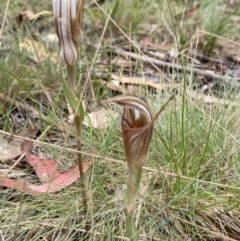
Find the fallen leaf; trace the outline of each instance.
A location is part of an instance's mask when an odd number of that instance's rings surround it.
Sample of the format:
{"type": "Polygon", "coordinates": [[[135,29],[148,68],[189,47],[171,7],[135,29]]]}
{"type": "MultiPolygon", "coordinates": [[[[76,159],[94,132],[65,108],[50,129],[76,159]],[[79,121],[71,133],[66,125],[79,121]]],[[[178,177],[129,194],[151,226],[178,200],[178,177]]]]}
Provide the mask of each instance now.
{"type": "Polygon", "coordinates": [[[56,63],[59,61],[59,58],[57,53],[49,51],[49,49],[43,44],[37,41],[28,39],[24,39],[20,44],[20,49],[28,55],[34,62],[38,63],[48,60],[46,59],[50,59],[51,62],[56,63]]]}
{"type": "Polygon", "coordinates": [[[26,177],[26,176],[28,173],[23,170],[19,168],[14,168],[14,170],[9,170],[9,166],[7,165],[3,166],[5,165],[0,165],[0,176],[4,176],[10,178],[17,178],[21,177],[22,178],[26,177]]]}
{"type": "MultiPolygon", "coordinates": [[[[19,180],[9,178],[1,177],[0,175],[0,186],[2,186],[15,189],[21,192],[32,195],[36,196],[40,194],[41,193],[55,193],[60,190],[67,186],[68,186],[76,181],[80,178],[80,175],[78,165],[75,165],[68,170],[59,175],[59,176],[50,182],[49,183],[45,183],[41,185],[35,185],[19,180]]],[[[88,162],[83,164],[83,171],[85,172],[91,167],[92,163],[88,162]]]]}
{"type": "MultiPolygon", "coordinates": [[[[76,166],[73,166],[66,171],[60,174],[60,175],[50,182],[45,184],[36,186],[37,185],[30,185],[30,188],[33,190],[38,192],[39,193],[54,193],[73,183],[79,179],[80,177],[79,169],[78,165],[74,165],[76,166]]],[[[92,163],[90,162],[83,164],[83,171],[85,172],[91,167],[92,163]]]]}
{"type": "Polygon", "coordinates": [[[107,82],[103,80],[100,82],[105,85],[106,85],[107,88],[113,91],[114,91],[118,92],[122,94],[124,91],[120,81],[114,81],[116,80],[108,81],[107,82]]]}
{"type": "Polygon", "coordinates": [[[21,192],[23,192],[27,194],[30,194],[35,196],[38,195],[38,192],[33,189],[35,188],[31,188],[29,183],[25,182],[20,180],[7,178],[3,177],[0,176],[0,186],[9,187],[7,188],[12,188],[21,192]]]}
{"type": "Polygon", "coordinates": [[[44,182],[48,182],[59,176],[60,174],[58,171],[58,165],[55,161],[51,159],[41,160],[37,154],[34,154],[30,152],[33,146],[33,142],[31,141],[26,140],[23,145],[23,148],[25,152],[27,162],[31,165],[36,173],[36,174],[41,182],[44,183],[44,182]]]}
{"type": "Polygon", "coordinates": [[[22,153],[21,147],[20,143],[13,141],[9,143],[7,140],[0,137],[0,160],[4,162],[11,160],[21,155],[22,153]]]}
{"type": "MultiPolygon", "coordinates": [[[[74,123],[74,119],[75,115],[73,112],[73,111],[69,103],[67,103],[68,105],[68,110],[70,114],[68,115],[67,119],[68,123],[74,123]]],[[[82,105],[84,110],[84,114],[86,110],[86,105],[84,100],[82,100],[82,105]]]]}
{"type": "Polygon", "coordinates": [[[57,34],[47,34],[47,35],[43,37],[44,41],[48,42],[49,43],[54,43],[58,44],[58,38],[57,34]]]}
{"type": "MultiPolygon", "coordinates": [[[[7,178],[3,176],[0,176],[0,186],[3,186],[15,189],[22,192],[33,195],[37,195],[41,193],[54,193],[71,184],[78,180],[80,176],[78,164],[73,166],[66,171],[60,173],[57,162],[54,160],[49,158],[43,161],[37,154],[30,153],[33,146],[33,141],[25,140],[23,146],[26,155],[26,159],[28,163],[32,166],[35,171],[37,176],[42,184],[40,185],[34,185],[30,183],[15,179],[7,178]]],[[[93,162],[83,163],[83,171],[86,172],[91,166],[93,162]]],[[[38,133],[38,129],[29,129],[29,136],[34,136],[38,133]]]]}
{"type": "Polygon", "coordinates": [[[119,76],[112,74],[111,77],[112,77],[112,81],[107,81],[109,82],[102,81],[103,85],[105,83],[107,88],[108,88],[114,91],[125,94],[134,94],[133,92],[139,91],[139,87],[144,86],[150,89],[156,90],[161,92],[168,91],[174,89],[178,89],[180,85],[173,83],[161,83],[163,82],[156,83],[152,81],[147,80],[146,78],[128,77],[123,76],[119,76]]]}
{"type": "Polygon", "coordinates": [[[119,114],[113,111],[104,109],[100,109],[102,110],[95,111],[88,114],[86,116],[83,122],[84,125],[88,127],[92,127],[96,129],[104,129],[108,127],[112,119],[116,118],[120,115],[119,114]]]}

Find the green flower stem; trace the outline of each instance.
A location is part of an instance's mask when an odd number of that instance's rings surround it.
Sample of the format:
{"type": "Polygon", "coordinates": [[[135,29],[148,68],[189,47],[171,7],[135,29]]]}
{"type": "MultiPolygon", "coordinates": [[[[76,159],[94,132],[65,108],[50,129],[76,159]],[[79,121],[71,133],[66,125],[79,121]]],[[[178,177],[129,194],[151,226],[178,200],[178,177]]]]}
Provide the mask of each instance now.
{"type": "MultiPolygon", "coordinates": [[[[77,133],[77,148],[78,152],[77,156],[79,169],[80,175],[80,182],[82,193],[82,200],[84,213],[87,217],[88,208],[87,201],[87,194],[85,182],[85,175],[83,171],[83,165],[81,149],[81,136],[82,124],[81,119],[79,115],[75,115],[74,118],[74,122],[76,127],[77,133]]],[[[87,220],[85,227],[86,231],[88,232],[90,229],[90,224],[87,220]]]]}
{"type": "MultiPolygon", "coordinates": [[[[75,73],[75,69],[74,66],[71,65],[67,65],[67,70],[68,80],[70,88],[71,91],[74,97],[76,98],[76,94],[75,81],[75,77],[74,79],[75,74],[73,73],[75,73]]],[[[73,106],[72,108],[74,109],[73,106]]]]}
{"type": "Polygon", "coordinates": [[[138,230],[135,224],[135,220],[133,216],[133,214],[127,214],[126,227],[126,234],[128,238],[130,238],[131,241],[139,241],[140,239],[140,235],[138,230]]]}
{"type": "Polygon", "coordinates": [[[129,213],[133,213],[134,209],[134,201],[137,194],[138,193],[141,181],[142,173],[142,168],[138,168],[140,169],[135,172],[131,172],[130,170],[129,174],[127,186],[126,197],[127,210],[129,213]]]}
{"type": "Polygon", "coordinates": [[[142,174],[142,168],[140,168],[135,172],[129,172],[129,176],[127,186],[126,198],[127,210],[126,230],[126,234],[130,239],[131,240],[138,241],[140,238],[139,232],[136,226],[135,225],[135,221],[133,216],[134,208],[134,202],[140,187],[141,180],[142,174]]]}
{"type": "MultiPolygon", "coordinates": [[[[73,111],[74,117],[74,123],[76,128],[77,134],[77,148],[78,152],[77,157],[79,169],[80,177],[80,183],[82,192],[82,196],[83,210],[86,217],[87,215],[87,194],[85,182],[85,176],[83,170],[83,165],[81,149],[81,139],[82,123],[82,119],[80,115],[84,115],[84,113],[79,113],[79,108],[73,104],[75,101],[71,101],[69,98],[69,102],[73,111]]],[[[68,65],[67,66],[67,70],[69,86],[70,92],[71,90],[72,97],[76,100],[76,92],[74,76],[74,66],[68,65]]],[[[89,222],[86,222],[86,226],[85,227],[86,231],[90,231],[90,226],[89,222]]]]}

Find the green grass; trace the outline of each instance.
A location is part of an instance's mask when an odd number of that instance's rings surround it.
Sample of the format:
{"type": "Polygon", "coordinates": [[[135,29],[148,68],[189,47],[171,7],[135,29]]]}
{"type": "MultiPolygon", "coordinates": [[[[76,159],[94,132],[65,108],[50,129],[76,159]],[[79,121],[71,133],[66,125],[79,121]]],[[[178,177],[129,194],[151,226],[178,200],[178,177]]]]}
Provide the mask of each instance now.
{"type": "MultiPolygon", "coordinates": [[[[155,124],[155,128],[148,161],[144,167],[141,191],[137,200],[135,217],[141,234],[141,240],[238,240],[240,224],[240,171],[239,140],[240,135],[239,104],[239,93],[225,86],[215,91],[218,97],[230,100],[230,104],[215,103],[211,105],[202,100],[193,100],[191,85],[196,79],[190,75],[181,75],[175,100],[170,103],[155,124]],[[189,85],[184,90],[184,82],[189,85]]],[[[237,42],[239,29],[234,18],[239,12],[238,4],[234,9],[228,5],[229,1],[204,1],[195,17],[185,19],[181,16],[192,7],[192,1],[143,1],[129,1],[138,6],[131,12],[127,1],[121,2],[107,0],[101,5],[131,40],[128,40],[110,20],[105,31],[104,26],[108,18],[94,2],[86,3],[82,50],[76,77],[80,90],[89,76],[96,89],[97,100],[114,94],[100,83],[99,71],[109,78],[111,72],[131,75],[140,74],[144,75],[145,67],[141,60],[127,68],[116,66],[121,57],[115,58],[112,48],[133,48],[135,53],[139,52],[134,44],[144,45],[140,41],[146,36],[150,41],[159,45],[170,42],[174,47],[179,41],[181,50],[192,46],[216,57],[215,51],[229,41],[237,42]],[[202,48],[190,42],[198,30],[214,34],[214,39],[208,34],[201,36],[202,48]],[[102,45],[99,50],[92,46],[100,41],[103,31],[102,45]],[[217,5],[221,14],[211,12],[217,5]],[[92,62],[95,55],[98,61],[92,62]],[[88,72],[92,64],[92,72],[88,72]],[[100,66],[104,62],[104,69],[100,66]]],[[[10,1],[5,23],[0,40],[0,94],[5,97],[0,99],[0,130],[19,135],[24,127],[17,129],[12,128],[9,119],[14,110],[27,106],[38,114],[36,120],[32,117],[31,121],[41,129],[40,139],[45,145],[36,144],[36,148],[41,155],[53,157],[60,165],[61,170],[65,170],[76,162],[75,150],[76,146],[74,129],[72,124],[66,122],[67,113],[67,104],[64,98],[61,79],[66,76],[63,65],[58,60],[55,64],[48,59],[37,64],[20,50],[19,43],[25,38],[32,38],[33,30],[39,37],[39,42],[43,43],[43,36],[49,33],[54,33],[52,16],[45,16],[33,23],[27,23],[30,32],[17,29],[16,17],[22,10],[29,9],[36,13],[45,10],[52,10],[50,1],[16,1],[10,1]],[[1,46],[5,46],[10,49],[4,52],[1,46]],[[23,106],[15,106],[17,100],[23,106]],[[49,144],[58,145],[54,147],[49,144]]],[[[125,198],[127,173],[120,127],[118,119],[112,119],[109,127],[103,130],[83,128],[83,161],[93,161],[93,166],[86,174],[88,182],[89,215],[92,225],[88,240],[125,240],[125,198]]],[[[85,223],[82,211],[80,183],[77,182],[53,195],[41,195],[33,197],[11,189],[0,189],[0,240],[83,240],[85,223]]],[[[147,100],[155,114],[171,95],[171,91],[157,94],[149,93],[145,88],[139,94],[147,100]]],[[[91,86],[87,81],[86,103],[88,112],[102,108],[101,103],[92,101],[91,86]]],[[[30,174],[27,167],[18,165],[26,174],[18,179],[25,180],[30,174]]],[[[4,16],[6,4],[0,2],[0,16],[4,16]]],[[[0,156],[0,171],[3,166],[10,168],[11,164],[2,162],[0,156]]],[[[171,83],[175,81],[173,75],[167,78],[171,83]]],[[[54,44],[52,52],[56,52],[58,46],[54,44]]],[[[1,131],[0,136],[8,138],[1,131]]],[[[27,181],[37,182],[35,178],[27,181]]]]}

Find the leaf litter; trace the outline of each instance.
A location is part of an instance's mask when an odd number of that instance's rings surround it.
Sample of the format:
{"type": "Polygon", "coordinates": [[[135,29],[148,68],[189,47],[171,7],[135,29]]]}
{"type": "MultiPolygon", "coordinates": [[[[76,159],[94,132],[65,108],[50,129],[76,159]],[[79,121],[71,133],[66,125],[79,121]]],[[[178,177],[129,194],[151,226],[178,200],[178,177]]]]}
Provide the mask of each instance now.
{"type": "MultiPolygon", "coordinates": [[[[22,192],[36,196],[42,193],[55,193],[77,181],[80,177],[78,165],[74,165],[64,172],[60,172],[59,169],[58,163],[54,160],[50,158],[42,159],[36,154],[31,153],[31,149],[33,148],[33,144],[34,140],[33,141],[25,140],[23,143],[23,150],[25,154],[25,158],[27,163],[32,167],[35,172],[37,177],[41,184],[39,185],[35,185],[28,182],[16,179],[7,178],[3,175],[0,176],[0,186],[2,186],[15,189],[22,192]]],[[[84,173],[90,168],[92,164],[91,162],[83,163],[83,167],[84,173]]],[[[28,133],[32,136],[36,136],[39,130],[37,129],[30,129],[28,133]]]]}
{"type": "Polygon", "coordinates": [[[21,155],[23,151],[22,152],[21,143],[14,141],[13,141],[9,143],[6,139],[1,136],[0,137],[0,161],[2,162],[6,162],[15,158],[21,155]]]}
{"type": "MultiPolygon", "coordinates": [[[[114,93],[134,94],[139,93],[139,88],[144,87],[148,90],[161,90],[161,92],[167,92],[172,89],[178,89],[182,87],[177,78],[173,77],[176,72],[182,78],[183,71],[179,59],[178,53],[173,43],[166,42],[163,44],[156,43],[147,35],[141,37],[142,41],[140,45],[141,54],[136,54],[136,51],[130,48],[128,44],[124,46],[123,42],[117,44],[122,48],[117,48],[112,52],[112,47],[102,46],[103,51],[109,50],[117,56],[113,62],[113,70],[111,74],[110,80],[104,76],[107,68],[112,59],[100,56],[96,62],[101,64],[99,66],[101,83],[114,93]],[[144,70],[131,72],[140,62],[144,70]],[[118,68],[123,67],[123,71],[119,73],[118,68]],[[141,56],[143,52],[147,57],[141,56]]],[[[193,80],[198,81],[198,91],[192,90],[188,95],[194,100],[202,100],[207,104],[216,104],[221,103],[229,105],[232,100],[221,99],[216,96],[205,94],[206,91],[210,91],[214,84],[220,82],[239,85],[239,46],[232,44],[231,49],[220,46],[215,47],[219,54],[214,57],[201,54],[201,48],[194,51],[189,50],[189,56],[193,59],[186,64],[189,77],[192,73],[196,79],[193,80]]],[[[73,166],[66,171],[61,173],[55,160],[50,158],[42,159],[37,155],[30,152],[34,142],[28,141],[23,143],[23,152],[25,153],[27,161],[35,172],[41,185],[34,185],[27,182],[10,178],[2,179],[2,174],[0,180],[4,186],[16,189],[32,195],[37,195],[43,192],[53,193],[70,184],[78,179],[77,166],[73,166]]],[[[23,45],[22,48],[34,62],[45,61],[49,55],[49,50],[43,52],[40,59],[31,57],[35,55],[38,48],[28,48],[23,45]]],[[[95,112],[89,114],[91,120],[87,125],[97,128],[102,125],[100,120],[107,113],[99,114],[95,112]]],[[[199,4],[196,7],[186,11],[184,16],[173,16],[176,18],[191,18],[199,11],[199,4]]],[[[219,220],[219,214],[226,211],[215,209],[216,220],[219,220]]],[[[7,160],[15,159],[18,155],[12,157],[9,150],[7,160]]],[[[34,42],[34,45],[43,50],[46,46],[41,46],[34,42]]],[[[229,4],[234,5],[236,1],[230,0],[229,4]]],[[[32,40],[27,40],[28,44],[32,46],[32,40]]],[[[203,34],[200,38],[200,42],[204,41],[203,34]]],[[[51,42],[50,37],[44,40],[51,42]]],[[[5,139],[2,146],[7,145],[5,139]]],[[[37,41],[41,44],[41,39],[37,41]]],[[[89,46],[94,49],[93,45],[89,46]]]]}

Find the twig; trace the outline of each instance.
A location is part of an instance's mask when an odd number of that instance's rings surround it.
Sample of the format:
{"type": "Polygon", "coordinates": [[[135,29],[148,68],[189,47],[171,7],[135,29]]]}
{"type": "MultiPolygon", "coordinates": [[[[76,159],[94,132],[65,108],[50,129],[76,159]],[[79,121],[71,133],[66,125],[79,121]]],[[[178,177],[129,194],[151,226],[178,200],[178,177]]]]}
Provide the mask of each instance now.
{"type": "MultiPolygon", "coordinates": [[[[181,65],[173,63],[170,63],[163,61],[150,57],[140,55],[117,48],[117,49],[114,50],[117,54],[129,57],[136,60],[140,60],[145,63],[147,63],[154,64],[159,66],[166,67],[180,71],[183,71],[183,69],[181,65]]],[[[207,70],[201,70],[191,66],[185,66],[185,71],[189,73],[193,73],[197,75],[201,75],[208,78],[215,80],[216,80],[235,81],[240,82],[240,79],[238,78],[234,78],[227,76],[222,76],[211,72],[207,70]]]]}

